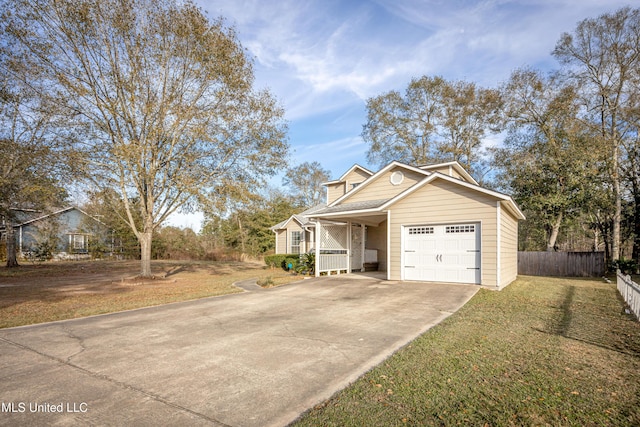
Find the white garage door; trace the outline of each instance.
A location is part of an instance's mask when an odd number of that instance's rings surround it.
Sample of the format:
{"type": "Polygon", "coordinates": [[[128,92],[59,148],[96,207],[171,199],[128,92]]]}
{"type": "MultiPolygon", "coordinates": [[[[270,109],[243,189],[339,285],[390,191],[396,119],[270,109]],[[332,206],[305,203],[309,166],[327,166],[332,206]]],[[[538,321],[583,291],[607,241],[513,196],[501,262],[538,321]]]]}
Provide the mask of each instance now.
{"type": "Polygon", "coordinates": [[[405,226],[403,233],[403,258],[404,280],[449,282],[481,284],[480,267],[480,226],[477,222],[472,224],[429,225],[419,226],[405,226]]]}

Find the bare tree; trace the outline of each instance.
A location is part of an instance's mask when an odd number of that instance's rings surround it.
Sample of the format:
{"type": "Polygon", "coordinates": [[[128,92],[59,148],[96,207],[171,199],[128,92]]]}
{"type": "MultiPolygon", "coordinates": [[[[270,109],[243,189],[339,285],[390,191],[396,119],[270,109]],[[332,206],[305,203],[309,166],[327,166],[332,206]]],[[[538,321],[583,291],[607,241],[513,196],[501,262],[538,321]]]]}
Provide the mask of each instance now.
{"type": "Polygon", "coordinates": [[[479,88],[473,83],[461,81],[451,82],[439,77],[430,77],[424,76],[418,79],[412,79],[403,96],[396,90],[367,100],[368,119],[363,128],[362,137],[370,146],[367,156],[370,161],[381,165],[396,160],[417,164],[456,160],[468,169],[481,176],[482,143],[486,134],[497,121],[500,104],[498,91],[479,88]]]}
{"type": "Polygon", "coordinates": [[[330,171],[323,169],[319,162],[316,161],[312,162],[304,162],[297,166],[288,169],[282,183],[287,187],[287,191],[294,196],[301,205],[308,208],[319,204],[325,199],[325,191],[322,184],[330,180],[330,171]]]}
{"type": "Polygon", "coordinates": [[[371,98],[367,102],[368,121],[363,127],[362,138],[371,145],[366,155],[370,162],[383,165],[393,160],[397,160],[410,163],[423,164],[432,162],[437,155],[436,148],[438,125],[443,116],[443,95],[447,82],[441,77],[425,77],[418,79],[412,79],[407,88],[404,97],[397,91],[393,91],[371,98]]]}
{"type": "Polygon", "coordinates": [[[211,22],[191,1],[163,0],[7,0],[4,7],[3,28],[7,41],[22,59],[41,70],[39,80],[33,83],[42,95],[62,103],[73,114],[66,126],[82,133],[77,146],[82,155],[84,176],[99,188],[117,189],[120,206],[114,206],[114,213],[122,214],[141,244],[141,276],[151,276],[150,256],[153,231],[175,211],[213,203],[220,194],[219,187],[236,183],[257,183],[263,176],[275,173],[288,149],[283,111],[267,91],[254,91],[252,64],[233,31],[221,18],[211,22]]]}

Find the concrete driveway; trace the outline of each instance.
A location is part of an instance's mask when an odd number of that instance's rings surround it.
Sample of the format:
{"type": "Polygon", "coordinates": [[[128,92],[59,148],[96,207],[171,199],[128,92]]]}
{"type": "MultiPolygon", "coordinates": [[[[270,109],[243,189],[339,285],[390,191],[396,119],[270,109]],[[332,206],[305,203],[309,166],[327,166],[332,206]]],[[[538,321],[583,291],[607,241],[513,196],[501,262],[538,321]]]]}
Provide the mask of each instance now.
{"type": "Polygon", "coordinates": [[[275,426],[288,424],[312,406],[325,400],[410,341],[460,308],[477,292],[478,286],[465,285],[386,282],[370,277],[351,275],[307,280],[303,282],[263,291],[256,291],[94,317],[0,330],[0,425],[182,425],[275,426]]]}

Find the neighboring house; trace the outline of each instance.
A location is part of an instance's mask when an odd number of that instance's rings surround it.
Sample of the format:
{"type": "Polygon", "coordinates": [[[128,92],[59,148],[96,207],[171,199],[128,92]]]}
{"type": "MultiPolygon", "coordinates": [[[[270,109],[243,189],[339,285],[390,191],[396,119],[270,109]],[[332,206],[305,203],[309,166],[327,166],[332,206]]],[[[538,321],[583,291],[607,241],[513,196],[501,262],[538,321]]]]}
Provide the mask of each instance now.
{"type": "Polygon", "coordinates": [[[18,256],[23,257],[34,251],[37,246],[48,240],[52,241],[54,256],[58,258],[78,257],[89,257],[90,244],[100,243],[104,248],[110,248],[111,244],[110,232],[107,226],[99,220],[76,207],[68,207],[48,214],[29,212],[22,212],[19,216],[20,220],[14,226],[18,256]]]}
{"type": "Polygon", "coordinates": [[[526,218],[510,196],[482,187],[456,162],[417,167],[397,162],[391,162],[375,174],[357,164],[337,180],[325,183],[327,190],[327,206],[313,208],[272,227],[276,235],[276,253],[291,253],[293,249],[316,252],[316,276],[323,272],[362,271],[366,263],[377,265],[379,270],[385,271],[387,280],[400,280],[469,283],[500,289],[512,282],[517,277],[517,245],[518,221],[526,218]],[[297,245],[299,235],[304,244],[297,245]]]}

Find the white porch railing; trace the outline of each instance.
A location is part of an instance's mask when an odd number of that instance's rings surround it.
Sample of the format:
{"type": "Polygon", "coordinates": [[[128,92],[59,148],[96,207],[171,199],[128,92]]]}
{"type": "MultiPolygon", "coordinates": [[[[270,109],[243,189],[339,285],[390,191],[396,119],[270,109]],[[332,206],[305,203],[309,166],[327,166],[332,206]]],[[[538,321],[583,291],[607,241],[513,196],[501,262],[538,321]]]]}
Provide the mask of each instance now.
{"type": "Polygon", "coordinates": [[[337,271],[338,273],[342,270],[348,270],[349,257],[346,253],[342,254],[322,254],[321,252],[319,259],[319,272],[326,272],[337,271]]]}
{"type": "Polygon", "coordinates": [[[640,319],[640,286],[632,280],[630,276],[624,275],[618,269],[617,274],[617,286],[618,290],[626,302],[629,306],[632,312],[635,314],[636,318],[640,319]]]}

